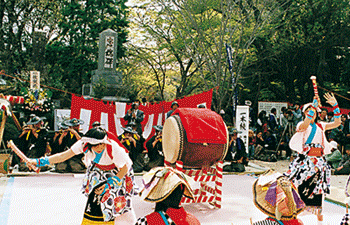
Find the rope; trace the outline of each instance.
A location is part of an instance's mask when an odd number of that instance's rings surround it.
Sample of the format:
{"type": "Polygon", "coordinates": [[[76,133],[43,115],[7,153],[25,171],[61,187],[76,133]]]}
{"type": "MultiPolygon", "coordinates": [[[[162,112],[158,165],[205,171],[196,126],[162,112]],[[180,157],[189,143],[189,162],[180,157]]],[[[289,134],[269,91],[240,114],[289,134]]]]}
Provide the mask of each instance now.
{"type": "Polygon", "coordinates": [[[350,99],[341,95],[326,89],[322,87],[318,86],[318,88],[320,88],[328,92],[334,93],[333,94],[345,99],[349,101],[350,101],[350,99]]]}
{"type": "MultiPolygon", "coordinates": [[[[69,94],[74,95],[81,97],[82,95],[60,89],[46,85],[42,84],[40,84],[40,86],[50,89],[58,91],[69,94]]],[[[30,83],[30,81],[17,77],[10,75],[6,74],[2,71],[0,71],[0,75],[3,75],[14,79],[21,80],[19,81],[30,83]]],[[[100,99],[93,98],[94,100],[98,100],[102,101],[104,100],[100,99]]]]}
{"type": "MultiPolygon", "coordinates": [[[[49,86],[48,85],[40,84],[42,86],[46,88],[58,91],[69,94],[79,96],[81,97],[82,95],[60,89],[49,86]]],[[[2,75],[25,82],[30,83],[30,81],[17,77],[11,75],[5,74],[3,70],[1,72],[0,70],[0,75],[2,75]]],[[[321,89],[322,89],[328,92],[330,92],[336,95],[349,101],[350,101],[350,98],[345,97],[341,95],[326,89],[320,86],[317,87],[321,89]]],[[[217,86],[213,88],[217,90],[215,91],[218,91],[219,87],[220,86],[217,86]]],[[[98,100],[103,101],[102,99],[98,99],[94,98],[94,100],[98,100]]]]}

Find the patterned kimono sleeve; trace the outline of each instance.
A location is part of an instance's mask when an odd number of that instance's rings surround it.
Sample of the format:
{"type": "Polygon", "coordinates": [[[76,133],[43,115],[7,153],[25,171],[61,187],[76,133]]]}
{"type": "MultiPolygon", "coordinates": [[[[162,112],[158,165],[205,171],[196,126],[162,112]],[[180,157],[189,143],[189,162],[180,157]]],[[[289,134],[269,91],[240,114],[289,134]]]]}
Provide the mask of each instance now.
{"type": "Polygon", "coordinates": [[[147,218],[145,217],[141,217],[136,221],[135,225],[147,225],[148,223],[147,222],[147,218]]]}

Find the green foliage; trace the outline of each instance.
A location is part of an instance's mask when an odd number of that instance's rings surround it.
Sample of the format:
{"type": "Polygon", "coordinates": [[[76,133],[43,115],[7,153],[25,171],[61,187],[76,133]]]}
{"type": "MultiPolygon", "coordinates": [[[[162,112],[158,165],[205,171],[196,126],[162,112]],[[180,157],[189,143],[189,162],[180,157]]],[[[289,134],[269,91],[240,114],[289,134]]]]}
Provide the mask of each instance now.
{"type": "MultiPolygon", "coordinates": [[[[261,72],[265,74],[265,78],[261,84],[261,88],[266,88],[275,94],[279,93],[278,99],[285,99],[292,102],[296,100],[303,102],[311,101],[313,94],[310,78],[311,75],[316,75],[319,86],[325,86],[327,82],[338,83],[341,81],[348,82],[348,72],[342,68],[348,61],[348,47],[350,30],[348,26],[349,22],[349,6],[348,1],[340,0],[328,0],[324,1],[316,0],[311,1],[301,0],[289,1],[288,8],[281,16],[276,17],[269,32],[265,32],[257,38],[254,44],[257,58],[247,70],[247,72],[261,72]],[[270,82],[280,83],[281,86],[276,90],[276,85],[270,82]]],[[[265,99],[262,92],[259,99],[265,99]]],[[[250,84],[246,83],[246,85],[256,85],[257,83],[250,84]]],[[[321,95],[324,93],[321,89],[321,95]]]]}
{"type": "Polygon", "coordinates": [[[61,0],[61,8],[62,20],[58,23],[59,31],[58,36],[49,43],[46,48],[46,58],[47,62],[50,66],[50,75],[52,80],[60,80],[64,89],[76,93],[80,93],[83,84],[90,82],[91,72],[97,68],[98,48],[98,39],[99,35],[103,30],[112,29],[118,33],[118,40],[117,59],[124,56],[125,49],[123,45],[126,41],[127,33],[126,28],[128,24],[127,19],[128,12],[125,4],[125,0],[116,2],[112,0],[90,0],[82,2],[75,1],[61,0]]]}

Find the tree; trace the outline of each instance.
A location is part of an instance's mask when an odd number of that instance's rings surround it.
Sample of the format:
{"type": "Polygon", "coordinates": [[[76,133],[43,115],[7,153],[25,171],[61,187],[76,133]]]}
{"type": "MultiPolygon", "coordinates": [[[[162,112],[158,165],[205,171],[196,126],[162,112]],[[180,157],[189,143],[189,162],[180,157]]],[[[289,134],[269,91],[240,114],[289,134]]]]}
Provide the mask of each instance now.
{"type": "MultiPolygon", "coordinates": [[[[349,22],[349,6],[348,1],[340,0],[328,0],[324,1],[314,0],[310,1],[302,0],[290,1],[289,9],[284,14],[277,17],[273,24],[273,29],[261,36],[255,41],[254,45],[257,50],[257,61],[251,65],[251,70],[265,74],[266,82],[262,85],[267,89],[274,94],[275,98],[279,100],[285,99],[292,102],[296,100],[303,102],[311,101],[313,94],[310,78],[311,75],[317,75],[319,86],[337,86],[336,84],[349,82],[349,75],[344,66],[349,62],[349,54],[348,47],[350,30],[348,26],[349,22]]],[[[338,84],[338,89],[347,89],[338,84]]]]}
{"type": "Polygon", "coordinates": [[[128,24],[127,19],[128,12],[125,4],[126,0],[119,1],[109,0],[95,0],[79,1],[61,0],[61,9],[62,19],[58,25],[59,31],[57,35],[47,46],[46,62],[51,66],[50,70],[51,82],[58,81],[62,83],[61,88],[76,93],[80,93],[83,84],[90,82],[91,75],[91,71],[97,69],[98,47],[98,39],[99,33],[108,28],[118,32],[118,40],[117,59],[123,57],[125,50],[123,45],[126,41],[127,33],[126,28],[128,24]]]}
{"type": "Polygon", "coordinates": [[[250,1],[214,0],[157,0],[157,2],[167,14],[167,21],[173,21],[173,32],[179,35],[186,52],[189,52],[190,58],[198,66],[198,71],[206,89],[218,86],[220,87],[217,95],[215,95],[214,108],[217,111],[224,107],[230,107],[228,103],[233,96],[235,88],[241,77],[243,68],[256,56],[251,45],[256,38],[272,20],[272,18],[284,11],[283,6],[285,2],[280,4],[276,1],[265,0],[256,2],[250,1]],[[225,44],[231,45],[234,50],[232,57],[232,73],[228,70],[225,44]],[[237,81],[232,84],[233,80],[237,81]]]}
{"type": "Polygon", "coordinates": [[[26,71],[34,69],[39,70],[44,68],[38,68],[38,65],[35,65],[36,58],[40,57],[39,50],[41,43],[41,51],[46,42],[54,30],[57,18],[57,5],[55,1],[49,1],[43,0],[35,1],[31,0],[23,1],[11,0],[13,1],[0,1],[0,36],[2,37],[0,40],[0,67],[9,74],[17,73],[18,75],[22,70],[26,71]],[[44,38],[39,42],[37,38],[39,32],[44,32],[44,38]]]}
{"type": "Polygon", "coordinates": [[[200,87],[201,83],[196,77],[198,73],[198,67],[191,58],[191,54],[188,53],[189,49],[186,49],[182,42],[181,37],[174,28],[174,23],[167,16],[165,10],[162,9],[157,2],[146,2],[142,1],[139,5],[133,8],[133,15],[132,19],[133,29],[143,34],[142,37],[142,42],[134,42],[130,48],[135,51],[135,57],[137,57],[144,62],[144,68],[151,73],[156,81],[156,85],[160,93],[161,100],[167,99],[164,92],[166,86],[173,86],[176,90],[176,94],[171,98],[179,98],[192,93],[196,88],[200,87]]]}

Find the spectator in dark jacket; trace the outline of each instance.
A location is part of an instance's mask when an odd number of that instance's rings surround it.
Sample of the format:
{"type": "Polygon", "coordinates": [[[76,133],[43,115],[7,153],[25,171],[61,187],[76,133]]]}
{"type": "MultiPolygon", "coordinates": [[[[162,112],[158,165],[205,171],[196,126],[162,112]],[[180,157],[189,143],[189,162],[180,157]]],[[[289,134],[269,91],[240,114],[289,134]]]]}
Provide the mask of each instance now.
{"type": "Polygon", "coordinates": [[[272,130],[268,129],[265,136],[264,140],[265,144],[264,146],[267,150],[271,150],[275,151],[277,146],[276,147],[277,142],[275,137],[272,132],[272,130]]]}
{"type": "Polygon", "coordinates": [[[172,102],[171,106],[171,110],[166,113],[166,118],[170,117],[173,112],[179,107],[179,105],[177,101],[173,101],[175,102],[172,102]]]}
{"type": "Polygon", "coordinates": [[[139,104],[137,103],[132,103],[131,107],[127,112],[124,117],[124,120],[128,121],[128,124],[132,122],[135,122],[137,127],[137,133],[140,135],[142,135],[142,131],[143,132],[141,123],[144,119],[144,112],[140,110],[139,109],[139,104]]]}
{"type": "Polygon", "coordinates": [[[268,124],[270,129],[273,131],[277,130],[278,126],[277,117],[276,119],[277,112],[276,108],[273,108],[272,107],[271,112],[269,116],[268,124]]]}
{"type": "Polygon", "coordinates": [[[237,129],[233,129],[229,132],[230,138],[229,145],[229,149],[227,155],[229,156],[224,159],[230,159],[228,160],[229,162],[232,158],[231,163],[232,164],[224,166],[224,171],[233,172],[244,172],[245,170],[245,164],[246,166],[248,161],[247,159],[247,155],[245,146],[243,141],[238,137],[238,133],[237,129]]]}
{"type": "Polygon", "coordinates": [[[154,136],[149,139],[146,144],[146,147],[148,151],[149,163],[145,166],[145,170],[148,171],[153,167],[162,166],[164,165],[164,157],[162,145],[162,132],[163,126],[159,125],[153,127],[156,131],[154,136]]]}

